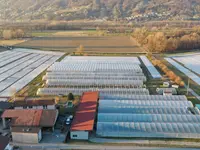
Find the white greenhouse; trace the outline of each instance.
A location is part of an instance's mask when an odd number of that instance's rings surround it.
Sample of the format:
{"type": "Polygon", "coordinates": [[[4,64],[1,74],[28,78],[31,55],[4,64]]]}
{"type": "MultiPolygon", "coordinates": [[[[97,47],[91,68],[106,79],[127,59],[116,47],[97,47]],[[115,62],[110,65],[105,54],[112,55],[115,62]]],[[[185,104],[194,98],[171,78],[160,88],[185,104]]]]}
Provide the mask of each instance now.
{"type": "Polygon", "coordinates": [[[133,100],[100,100],[99,103],[99,107],[110,106],[114,107],[121,106],[146,106],[159,107],[157,106],[162,107],[193,107],[193,104],[189,101],[149,101],[133,100]]]}
{"type": "Polygon", "coordinates": [[[49,95],[68,95],[69,93],[73,93],[75,95],[82,95],[83,92],[92,91],[99,91],[100,93],[107,94],[111,94],[116,96],[125,95],[148,95],[149,93],[148,89],[140,88],[136,89],[138,88],[92,88],[80,87],[78,88],[42,88],[38,89],[37,94],[38,95],[42,96],[49,95]]]}
{"type": "MultiPolygon", "coordinates": [[[[189,109],[185,107],[186,108],[181,107],[177,108],[173,107],[169,108],[171,107],[154,107],[138,106],[124,106],[115,107],[109,106],[105,106],[103,107],[99,107],[98,109],[98,113],[115,114],[117,115],[120,111],[121,114],[183,114],[188,114],[186,115],[192,114],[189,109]]],[[[199,111],[197,110],[196,110],[197,112],[199,111]]],[[[199,115],[200,113],[200,112],[198,113],[199,115]]]]}
{"type": "Polygon", "coordinates": [[[99,136],[108,137],[142,137],[147,138],[145,137],[154,138],[200,138],[200,125],[195,123],[163,123],[135,122],[131,122],[133,123],[125,122],[98,122],[97,125],[97,130],[96,134],[99,136]]]}
{"type": "Polygon", "coordinates": [[[200,115],[196,115],[190,114],[192,115],[174,114],[122,114],[120,113],[116,114],[108,113],[110,114],[104,113],[98,113],[98,122],[150,122],[148,123],[156,122],[171,123],[175,122],[180,123],[200,123],[200,115]]]}
{"type": "Polygon", "coordinates": [[[187,99],[185,95],[129,95],[117,96],[109,95],[105,95],[101,93],[100,94],[100,100],[109,100],[107,101],[112,100],[143,100],[158,101],[187,101],[187,99]]]}

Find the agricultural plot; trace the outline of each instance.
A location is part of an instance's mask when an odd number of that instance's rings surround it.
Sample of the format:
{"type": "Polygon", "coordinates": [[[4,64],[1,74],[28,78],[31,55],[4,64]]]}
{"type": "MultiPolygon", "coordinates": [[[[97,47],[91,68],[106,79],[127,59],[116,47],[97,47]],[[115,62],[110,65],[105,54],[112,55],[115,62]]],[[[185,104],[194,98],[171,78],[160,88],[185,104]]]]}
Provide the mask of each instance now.
{"type": "Polygon", "coordinates": [[[53,37],[41,37],[35,38],[33,39],[17,45],[16,46],[22,47],[39,48],[57,50],[61,50],[65,52],[73,52],[77,50],[75,49],[81,45],[85,46],[84,47],[84,52],[89,53],[141,53],[143,52],[141,48],[139,47],[132,41],[130,39],[128,36],[117,36],[113,37],[109,36],[81,36],[77,37],[72,36],[66,37],[55,37],[51,36],[53,37]]]}
{"type": "Polygon", "coordinates": [[[11,51],[7,51],[0,53],[0,96],[4,96],[7,97],[11,96],[16,92],[23,88],[24,87],[42,72],[63,55],[63,53],[46,52],[27,49],[15,49],[11,51]]]}

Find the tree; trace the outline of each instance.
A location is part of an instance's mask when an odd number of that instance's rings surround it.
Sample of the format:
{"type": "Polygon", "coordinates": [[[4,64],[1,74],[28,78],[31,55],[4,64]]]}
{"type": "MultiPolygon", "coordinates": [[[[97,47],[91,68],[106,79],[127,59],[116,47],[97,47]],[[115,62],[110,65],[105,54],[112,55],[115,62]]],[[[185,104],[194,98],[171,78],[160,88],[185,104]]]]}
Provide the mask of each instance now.
{"type": "Polygon", "coordinates": [[[136,28],[134,31],[133,35],[137,40],[141,45],[142,43],[142,45],[146,43],[146,42],[145,38],[146,39],[148,35],[148,29],[144,27],[142,28],[136,28]]]}
{"type": "Polygon", "coordinates": [[[155,50],[158,52],[162,52],[166,50],[166,48],[167,40],[165,34],[163,32],[160,32],[156,33],[154,38],[155,46],[155,50]]]}
{"type": "Polygon", "coordinates": [[[3,38],[6,40],[8,40],[12,38],[12,31],[10,30],[4,30],[3,33],[3,38]]]}
{"type": "Polygon", "coordinates": [[[154,35],[152,34],[150,35],[148,35],[145,41],[146,41],[146,45],[147,45],[149,51],[147,52],[149,53],[153,53],[151,52],[155,51],[156,45],[155,46],[154,35]]]}
{"type": "Polygon", "coordinates": [[[17,29],[16,32],[16,37],[19,38],[23,38],[25,33],[24,32],[22,29],[17,29]]]}
{"type": "Polygon", "coordinates": [[[121,16],[121,12],[119,8],[118,9],[117,4],[113,9],[113,15],[114,19],[118,20],[121,16]]]}
{"type": "Polygon", "coordinates": [[[71,93],[69,93],[68,96],[68,100],[74,100],[74,95],[71,93]]]}
{"type": "Polygon", "coordinates": [[[174,51],[178,49],[179,43],[178,39],[174,38],[170,38],[167,40],[166,49],[168,51],[174,51]]]}
{"type": "Polygon", "coordinates": [[[82,45],[80,45],[77,49],[76,53],[79,54],[83,54],[84,52],[84,46],[82,45]]]}

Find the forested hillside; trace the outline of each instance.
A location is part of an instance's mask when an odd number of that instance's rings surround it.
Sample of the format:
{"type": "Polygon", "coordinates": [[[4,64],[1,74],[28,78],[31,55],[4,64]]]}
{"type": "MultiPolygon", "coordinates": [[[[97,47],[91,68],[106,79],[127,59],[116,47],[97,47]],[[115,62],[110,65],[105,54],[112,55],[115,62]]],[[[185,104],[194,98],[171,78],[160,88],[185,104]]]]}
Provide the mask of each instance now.
{"type": "Polygon", "coordinates": [[[0,0],[0,20],[34,20],[38,19],[57,20],[66,20],[89,19],[103,18],[112,19],[119,19],[123,18],[132,21],[138,21],[161,20],[200,20],[200,0],[0,0]]]}

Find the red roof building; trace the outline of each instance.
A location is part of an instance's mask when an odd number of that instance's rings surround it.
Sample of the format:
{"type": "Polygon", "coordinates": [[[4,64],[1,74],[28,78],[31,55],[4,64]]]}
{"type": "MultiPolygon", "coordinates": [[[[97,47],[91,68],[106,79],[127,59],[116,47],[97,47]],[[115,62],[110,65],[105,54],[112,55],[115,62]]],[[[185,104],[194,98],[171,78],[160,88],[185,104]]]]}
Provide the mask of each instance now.
{"type": "Polygon", "coordinates": [[[56,110],[37,110],[29,109],[31,110],[26,109],[24,110],[5,110],[1,117],[4,118],[10,118],[12,119],[12,123],[11,126],[21,126],[38,127],[50,127],[54,126],[55,123],[58,115],[58,111],[56,110]]]}
{"type": "Polygon", "coordinates": [[[77,139],[78,137],[79,136],[72,133],[79,133],[76,131],[83,131],[80,133],[85,133],[86,137],[88,137],[88,132],[93,131],[94,124],[95,122],[97,107],[97,105],[99,94],[98,92],[84,92],[81,98],[81,100],[76,112],[74,119],[72,123],[70,131],[71,131],[71,138],[77,139]]]}

